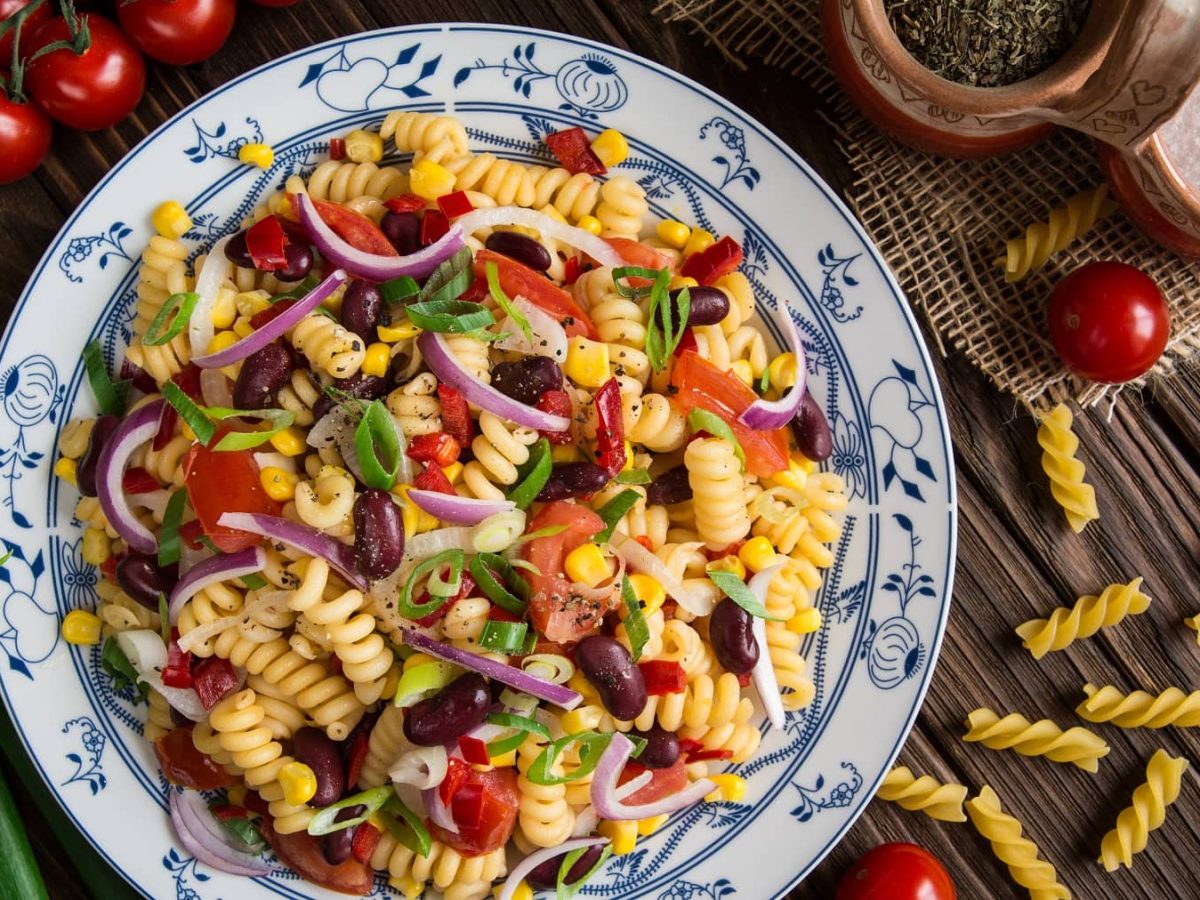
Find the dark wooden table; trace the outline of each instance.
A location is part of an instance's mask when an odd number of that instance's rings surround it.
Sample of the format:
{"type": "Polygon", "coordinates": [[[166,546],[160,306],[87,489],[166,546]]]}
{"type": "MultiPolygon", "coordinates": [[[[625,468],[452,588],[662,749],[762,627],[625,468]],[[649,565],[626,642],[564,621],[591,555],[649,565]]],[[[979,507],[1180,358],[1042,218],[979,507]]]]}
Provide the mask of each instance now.
{"type": "MultiPolygon", "coordinates": [[[[1098,842],[1143,776],[1145,761],[1158,746],[1200,762],[1200,738],[1185,730],[1139,731],[1099,728],[1113,748],[1097,774],[961,743],[962,719],[979,704],[1070,724],[1085,680],[1153,690],[1200,683],[1200,648],[1180,620],[1200,610],[1195,593],[1198,540],[1193,518],[1200,507],[1200,388],[1186,375],[1137,397],[1126,397],[1108,422],[1097,412],[1080,418],[1078,429],[1103,516],[1082,537],[1071,534],[1051,499],[1040,465],[1033,421],[997,392],[958,354],[935,361],[951,419],[960,499],[960,546],[954,609],[928,700],[900,759],[917,771],[977,787],[992,783],[1079,898],[1200,898],[1193,862],[1200,848],[1200,789],[1195,768],[1187,773],[1181,798],[1132,871],[1108,875],[1096,864],[1098,842]],[[1154,602],[1148,614],[1036,663],[1019,645],[1011,629],[1030,616],[1140,574],[1154,602]]],[[[255,65],[313,43],[378,27],[432,21],[488,21],[555,29],[618,45],[670,66],[732,99],[790,143],[834,186],[845,188],[848,174],[820,118],[820,101],[804,82],[765,68],[733,69],[697,37],[654,21],[644,0],[585,2],[445,0],[306,0],[291,9],[269,10],[243,2],[234,34],[221,52],[202,65],[185,68],[151,65],[147,95],[133,116],[111,130],[88,135],[57,128],[53,152],[33,178],[0,189],[0,307],[7,316],[40,255],[85,193],[142,137],[187,103],[255,65]]],[[[942,824],[876,800],[837,849],[791,897],[832,898],[835,882],[852,859],[884,840],[923,843],[946,863],[964,899],[1024,897],[969,824],[942,824]]],[[[28,790],[34,777],[20,759],[3,761],[4,774],[15,790],[53,898],[120,896],[121,887],[40,792],[28,790]]]]}

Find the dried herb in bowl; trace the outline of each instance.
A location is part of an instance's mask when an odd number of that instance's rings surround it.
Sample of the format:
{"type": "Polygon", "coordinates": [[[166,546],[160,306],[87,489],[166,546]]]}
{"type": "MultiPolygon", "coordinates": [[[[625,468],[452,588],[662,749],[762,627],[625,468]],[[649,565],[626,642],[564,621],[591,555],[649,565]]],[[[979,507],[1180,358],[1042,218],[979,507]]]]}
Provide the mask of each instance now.
{"type": "Polygon", "coordinates": [[[1009,85],[1034,76],[1058,60],[1074,42],[1087,15],[1090,0],[884,0],[890,24],[907,51],[924,66],[945,79],[970,86],[991,87],[1009,85]]]}

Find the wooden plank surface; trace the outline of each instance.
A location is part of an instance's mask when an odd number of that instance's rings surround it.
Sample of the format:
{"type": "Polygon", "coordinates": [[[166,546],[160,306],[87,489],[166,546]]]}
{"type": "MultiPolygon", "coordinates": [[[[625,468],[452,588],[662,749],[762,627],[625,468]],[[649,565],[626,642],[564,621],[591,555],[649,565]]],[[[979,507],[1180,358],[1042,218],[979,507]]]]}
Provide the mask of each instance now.
{"type": "MultiPolygon", "coordinates": [[[[960,542],[954,610],[928,700],[900,759],[916,771],[971,785],[992,784],[1078,898],[1200,897],[1190,864],[1200,846],[1200,787],[1195,769],[1186,774],[1181,799],[1132,871],[1107,875],[1096,863],[1098,842],[1143,776],[1145,762],[1158,746],[1200,761],[1200,739],[1188,730],[1132,731],[1096,726],[1113,748],[1096,774],[961,742],[965,714],[979,704],[1070,725],[1085,681],[1156,690],[1200,682],[1200,648],[1180,620],[1197,612],[1195,511],[1200,508],[1200,387],[1189,375],[1122,402],[1109,422],[1098,411],[1079,418],[1078,431],[1103,516],[1081,536],[1072,535],[1050,498],[1031,420],[993,390],[963,358],[954,355],[935,363],[951,417],[960,499],[960,542]],[[1139,574],[1154,602],[1147,614],[1037,663],[1021,648],[1011,629],[1026,619],[1139,574]]],[[[85,135],[57,128],[53,154],[35,177],[0,189],[0,232],[7,241],[0,259],[0,311],[6,319],[24,282],[65,218],[103,174],[137,141],[185,104],[251,67],[318,41],[386,25],[452,20],[498,22],[559,30],[628,48],[686,74],[734,101],[796,148],[836,188],[846,184],[846,171],[823,125],[817,96],[800,80],[758,66],[738,72],[689,33],[654,22],[642,0],[567,3],[544,0],[408,0],[305,1],[287,10],[268,10],[242,2],[235,34],[216,58],[185,70],[152,64],[148,94],[134,115],[111,131],[85,135]]],[[[874,801],[840,846],[791,897],[828,899],[848,862],[878,842],[903,839],[925,845],[947,864],[963,898],[1024,897],[968,824],[943,824],[874,801]]],[[[92,896],[35,796],[19,786],[18,798],[54,898],[92,896]]],[[[6,763],[9,781],[20,780],[6,763]]]]}

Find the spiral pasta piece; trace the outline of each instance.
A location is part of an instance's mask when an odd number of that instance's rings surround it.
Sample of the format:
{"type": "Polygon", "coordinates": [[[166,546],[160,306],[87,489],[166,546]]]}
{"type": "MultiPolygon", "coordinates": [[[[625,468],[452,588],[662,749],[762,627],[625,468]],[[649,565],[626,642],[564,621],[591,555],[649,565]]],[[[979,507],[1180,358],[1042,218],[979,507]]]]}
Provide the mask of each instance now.
{"type": "Polygon", "coordinates": [[[1072,430],[1073,416],[1065,404],[1060,403],[1050,413],[1043,417],[1037,434],[1039,445],[1043,448],[1042,466],[1049,478],[1054,499],[1063,509],[1072,530],[1079,534],[1090,521],[1099,518],[1094,489],[1084,481],[1086,469],[1084,463],[1076,458],[1079,440],[1072,430]]]}
{"type": "Polygon", "coordinates": [[[887,773],[876,795],[883,800],[896,803],[906,810],[925,814],[936,820],[950,822],[963,822],[967,820],[963,805],[968,792],[968,788],[960,784],[942,783],[928,774],[918,777],[906,766],[896,766],[887,773]]]}
{"type": "Polygon", "coordinates": [[[1036,660],[1049,652],[1062,650],[1076,640],[1091,637],[1102,628],[1116,625],[1127,616],[1143,613],[1150,605],[1150,598],[1141,592],[1140,587],[1142,580],[1139,576],[1126,584],[1110,584],[1098,596],[1084,595],[1070,608],[1060,607],[1055,609],[1047,619],[1029,620],[1015,630],[1036,660]]]}
{"type": "Polygon", "coordinates": [[[1119,813],[1114,827],[1102,837],[1099,861],[1109,873],[1122,866],[1132,868],[1134,855],[1144,850],[1147,845],[1150,832],[1160,827],[1165,820],[1166,808],[1179,797],[1182,775],[1188,765],[1187,759],[1170,757],[1165,750],[1158,749],[1147,763],[1146,781],[1134,790],[1130,805],[1119,813]]]}
{"type": "Polygon", "coordinates": [[[486,384],[491,382],[491,365],[489,355],[488,344],[470,336],[459,334],[445,335],[445,344],[465,368],[478,380],[486,384]]]}
{"type": "Polygon", "coordinates": [[[465,155],[444,163],[445,168],[456,176],[455,190],[475,191],[487,196],[501,206],[514,205],[524,207],[531,207],[537,198],[533,178],[525,166],[517,162],[500,159],[490,152],[477,155],[465,155]]]}
{"type": "Polygon", "coordinates": [[[535,430],[520,426],[511,426],[492,413],[485,411],[480,414],[478,422],[480,433],[473,439],[471,448],[475,458],[464,467],[462,475],[463,485],[472,496],[482,499],[503,499],[504,491],[496,485],[507,486],[515,484],[518,478],[518,468],[529,459],[530,447],[537,442],[539,436],[535,430]]]}
{"type": "MultiPolygon", "coordinates": [[[[218,583],[207,587],[196,593],[180,610],[177,622],[180,638],[185,637],[195,629],[225,619],[230,620],[228,628],[236,628],[237,622],[231,619],[242,607],[244,598],[241,592],[224,583],[218,583]]],[[[214,655],[216,644],[219,634],[213,634],[204,641],[189,645],[189,651],[198,657],[205,658],[214,655]]]]}
{"type": "Polygon", "coordinates": [[[726,295],[730,302],[729,311],[721,322],[720,327],[724,334],[731,335],[753,316],[756,308],[756,299],[750,282],[742,272],[735,271],[718,279],[714,284],[726,295]]]}
{"type": "Polygon", "coordinates": [[[148,712],[143,734],[147,741],[155,742],[175,728],[170,705],[162,694],[151,688],[147,695],[148,712]]]}
{"type": "Polygon", "coordinates": [[[693,495],[696,530],[710,549],[720,550],[746,537],[750,530],[750,521],[746,508],[743,492],[744,483],[740,465],[729,442],[716,438],[701,438],[688,444],[683,457],[693,495]]]}
{"type": "Polygon", "coordinates": [[[631,378],[643,385],[649,377],[651,370],[649,359],[644,351],[646,335],[646,313],[635,300],[621,296],[613,282],[611,267],[602,267],[582,274],[571,287],[575,298],[588,312],[597,330],[600,340],[610,345],[610,356],[617,375],[631,378]]]}
{"type": "Polygon", "coordinates": [[[100,599],[96,612],[102,623],[102,636],[106,638],[123,631],[139,629],[158,629],[160,622],[157,612],[151,611],[133,599],[118,586],[105,579],[101,579],[94,588],[100,599]]]}
{"type": "Polygon", "coordinates": [[[347,378],[357,373],[361,367],[365,356],[365,349],[361,338],[327,316],[317,312],[312,312],[305,316],[292,330],[291,342],[294,348],[304,354],[312,365],[337,379],[347,378]]]}
{"type": "Polygon", "coordinates": [[[968,730],[962,740],[969,742],[978,742],[993,750],[1012,749],[1025,756],[1044,756],[1054,762],[1071,763],[1086,771],[1095,772],[1098,768],[1098,761],[1109,753],[1110,749],[1101,737],[1081,727],[1073,727],[1065,731],[1050,720],[1044,719],[1032,723],[1022,715],[1014,713],[1001,717],[990,708],[979,708],[968,714],[967,725],[968,730]]]}
{"type": "Polygon", "coordinates": [[[601,189],[601,201],[594,214],[602,226],[602,236],[637,239],[649,210],[649,205],[645,199],[645,190],[636,182],[626,176],[617,175],[606,181],[601,189]]]}
{"type": "Polygon", "coordinates": [[[422,856],[401,844],[388,832],[384,832],[370,858],[370,864],[374,869],[387,872],[391,886],[409,898],[419,897],[427,884],[442,892],[443,900],[481,900],[490,892],[492,882],[507,873],[505,851],[503,847],[489,853],[473,857],[466,857],[439,841],[434,840],[427,855],[422,856]]]}
{"type": "MultiPolygon", "coordinates": [[[[528,842],[537,847],[554,847],[569,838],[575,823],[575,814],[565,798],[566,790],[565,785],[540,785],[532,783],[525,774],[544,749],[544,744],[540,743],[535,735],[529,734],[517,750],[519,804],[518,809],[518,821],[521,832],[528,842]]],[[[562,764],[559,759],[551,770],[553,775],[563,775],[562,764]]]]}
{"type": "Polygon", "coordinates": [[[465,127],[453,117],[439,114],[396,110],[386,116],[380,128],[379,135],[384,140],[392,139],[398,153],[428,153],[443,144],[447,144],[460,154],[467,152],[468,141],[465,127]]]}
{"type": "Polygon", "coordinates": [[[412,746],[403,733],[404,711],[400,708],[388,703],[383,709],[371,731],[368,741],[368,751],[360,772],[358,786],[363,789],[380,786],[388,782],[390,770],[402,754],[412,746]]]}
{"type": "Polygon", "coordinates": [[[348,532],[355,498],[355,481],[343,471],[323,471],[312,481],[301,481],[296,485],[294,503],[300,520],[311,527],[331,533],[348,532]]]}
{"type": "Polygon", "coordinates": [[[528,170],[534,189],[533,207],[542,210],[549,206],[571,222],[576,222],[583,217],[592,214],[599,200],[601,185],[594,177],[586,173],[571,173],[562,167],[549,168],[541,166],[531,166],[528,170]]]}
{"type": "Polygon", "coordinates": [[[1088,697],[1076,707],[1076,713],[1086,720],[1095,723],[1110,723],[1122,728],[1194,727],[1200,724],[1200,691],[1186,693],[1175,687],[1170,687],[1155,695],[1139,690],[1126,694],[1111,686],[1098,687],[1089,683],[1082,688],[1088,697]]]}
{"type": "MultiPolygon", "coordinates": [[[[386,211],[382,202],[406,192],[408,184],[407,177],[394,166],[379,166],[371,162],[356,163],[348,161],[327,160],[317,166],[304,185],[305,191],[310,197],[336,202],[364,215],[376,222],[380,221],[386,211]]],[[[294,193],[293,185],[289,184],[289,189],[294,193]]]]}
{"type": "MultiPolygon", "coordinates": [[[[132,328],[135,337],[142,338],[170,295],[192,290],[192,281],[187,272],[187,249],[180,241],[154,235],[142,255],[137,288],[137,304],[132,328]]],[[[161,384],[180,371],[190,361],[190,344],[186,329],[167,343],[156,346],[144,345],[139,339],[133,342],[127,352],[128,358],[161,384]]]]}
{"type": "Polygon", "coordinates": [[[1116,210],[1119,206],[1108,197],[1108,187],[1104,183],[1095,188],[1081,192],[1067,200],[1065,206],[1052,209],[1046,222],[1039,222],[1029,225],[1023,236],[1007,240],[1005,253],[997,262],[1005,271],[1005,277],[1008,282],[1020,281],[1032,270],[1041,268],[1051,256],[1061,251],[1069,244],[1092,229],[1097,221],[1116,210]]]}
{"type": "Polygon", "coordinates": [[[1022,826],[1018,820],[1003,811],[999,798],[991,787],[985,785],[977,797],[966,802],[968,814],[977,831],[990,842],[995,855],[1006,864],[1014,881],[1029,891],[1032,900],[1070,900],[1071,892],[1058,882],[1057,874],[1052,864],[1039,858],[1037,845],[1022,836],[1022,826]]]}
{"type": "Polygon", "coordinates": [[[690,436],[686,417],[680,409],[664,395],[655,393],[632,396],[622,393],[622,414],[625,433],[628,440],[655,452],[671,452],[684,446],[690,436]]]}

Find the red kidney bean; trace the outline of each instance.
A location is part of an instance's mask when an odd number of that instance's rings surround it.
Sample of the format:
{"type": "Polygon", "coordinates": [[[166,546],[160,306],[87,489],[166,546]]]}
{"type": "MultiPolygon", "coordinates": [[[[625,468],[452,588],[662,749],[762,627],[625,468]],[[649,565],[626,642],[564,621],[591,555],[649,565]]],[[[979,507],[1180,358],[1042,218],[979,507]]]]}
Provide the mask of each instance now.
{"type": "Polygon", "coordinates": [[[369,489],[362,492],[354,502],[353,515],[355,533],[354,540],[356,564],[360,572],[369,580],[378,580],[386,577],[396,570],[402,562],[405,540],[401,512],[389,492],[378,489],[369,489]]]}
{"type": "Polygon", "coordinates": [[[413,743],[422,746],[442,745],[455,740],[483,722],[492,703],[491,693],[483,676],[472,672],[461,676],[433,696],[416,704],[407,711],[403,726],[404,735],[413,743]]]}
{"type": "Polygon", "coordinates": [[[539,502],[546,502],[589,495],[601,490],[607,483],[609,479],[608,473],[598,465],[587,462],[575,462],[553,466],[549,479],[536,498],[539,502]]]}
{"type": "Polygon", "coordinates": [[[337,744],[319,728],[305,727],[298,730],[292,737],[292,754],[296,760],[311,768],[317,780],[317,789],[309,805],[315,807],[325,807],[340,800],[345,788],[345,773],[337,744]]]}
{"type": "Polygon", "coordinates": [[[663,473],[653,480],[646,490],[647,504],[666,505],[682,502],[691,499],[693,495],[685,466],[680,465],[663,473]]]}
{"type": "Polygon", "coordinates": [[[646,731],[639,731],[633,732],[645,740],[646,744],[641,753],[636,759],[638,763],[649,768],[668,768],[674,765],[680,754],[680,747],[678,737],[672,732],[668,731],[660,726],[656,725],[646,731]]]}
{"type": "MultiPolygon", "coordinates": [[[[349,858],[352,852],[354,836],[358,826],[338,830],[327,834],[322,837],[321,848],[326,861],[331,865],[335,866],[349,858]]],[[[356,805],[339,811],[335,817],[335,822],[347,821],[362,815],[365,808],[361,805],[356,805]]]]}
{"type": "Polygon", "coordinates": [[[612,638],[600,634],[583,639],[576,648],[575,659],[577,665],[597,691],[605,707],[615,718],[627,721],[636,718],[644,710],[647,700],[647,693],[641,670],[633,661],[625,647],[612,638]]]}
{"type": "Polygon", "coordinates": [[[224,252],[226,258],[236,266],[244,268],[255,268],[254,263],[247,246],[246,232],[243,230],[233,235],[225,245],[224,252]]]}
{"type": "MultiPolygon", "coordinates": [[[[526,880],[530,886],[539,889],[553,890],[557,887],[559,869],[566,854],[565,853],[545,861],[534,868],[526,875],[526,880]]],[[[565,879],[567,884],[572,884],[580,879],[595,865],[602,851],[602,846],[595,846],[587,849],[570,868],[565,879]]]]}
{"type": "Polygon", "coordinates": [[[264,409],[274,405],[277,393],[289,380],[292,370],[292,352],[277,340],[265,346],[245,359],[240,369],[232,391],[232,397],[235,408],[249,410],[264,409]]]}
{"type": "MultiPolygon", "coordinates": [[[[688,288],[690,304],[687,327],[716,324],[723,320],[729,311],[729,301],[724,292],[717,288],[704,286],[688,288]]],[[[677,301],[680,290],[670,291],[672,303],[658,308],[658,320],[661,328],[665,324],[664,310],[669,309],[672,316],[673,330],[678,330],[679,322],[677,301]]]]}
{"type": "Polygon", "coordinates": [[[723,668],[736,675],[743,675],[751,672],[759,660],[760,648],[752,630],[753,616],[730,599],[724,599],[716,605],[710,617],[709,630],[711,645],[716,658],[723,668]]]}
{"type": "Polygon", "coordinates": [[[421,219],[413,212],[397,213],[389,211],[384,216],[381,222],[381,229],[400,255],[406,255],[416,252],[420,247],[421,219]]]}
{"type": "Polygon", "coordinates": [[[378,286],[369,282],[355,279],[351,282],[343,296],[340,317],[342,325],[349,330],[357,334],[368,343],[374,342],[376,335],[376,327],[379,323],[383,300],[378,286]]]}
{"type": "Polygon", "coordinates": [[[293,282],[300,281],[308,275],[313,265],[313,254],[307,243],[288,242],[284,250],[286,262],[284,267],[274,271],[274,275],[282,282],[293,282]]]}
{"type": "Polygon", "coordinates": [[[499,363],[493,367],[491,385],[502,393],[527,405],[534,406],[544,393],[550,390],[561,390],[563,383],[563,373],[558,363],[548,357],[540,356],[528,356],[516,362],[499,363]]]}
{"type": "Polygon", "coordinates": [[[96,470],[99,458],[119,424],[119,417],[111,415],[101,415],[96,420],[90,433],[87,449],[77,462],[76,471],[76,484],[82,496],[97,497],[96,470]]]}
{"type": "Polygon", "coordinates": [[[826,459],[832,454],[832,435],[823,411],[811,394],[806,390],[803,402],[794,421],[797,445],[803,455],[816,463],[826,459]]]}
{"type": "Polygon", "coordinates": [[[548,271],[552,261],[549,252],[540,242],[520,233],[507,231],[493,231],[485,241],[486,248],[509,257],[539,272],[548,271]]]}
{"type": "MultiPolygon", "coordinates": [[[[387,394],[390,388],[388,378],[369,375],[360,372],[347,378],[335,380],[332,387],[354,398],[371,401],[387,394]]],[[[336,401],[323,391],[313,407],[314,418],[320,419],[335,405],[336,401]]]]}
{"type": "Polygon", "coordinates": [[[170,594],[173,583],[158,566],[156,558],[139,554],[129,553],[116,564],[115,573],[118,584],[133,599],[150,610],[157,611],[159,607],[159,594],[170,594]]]}

